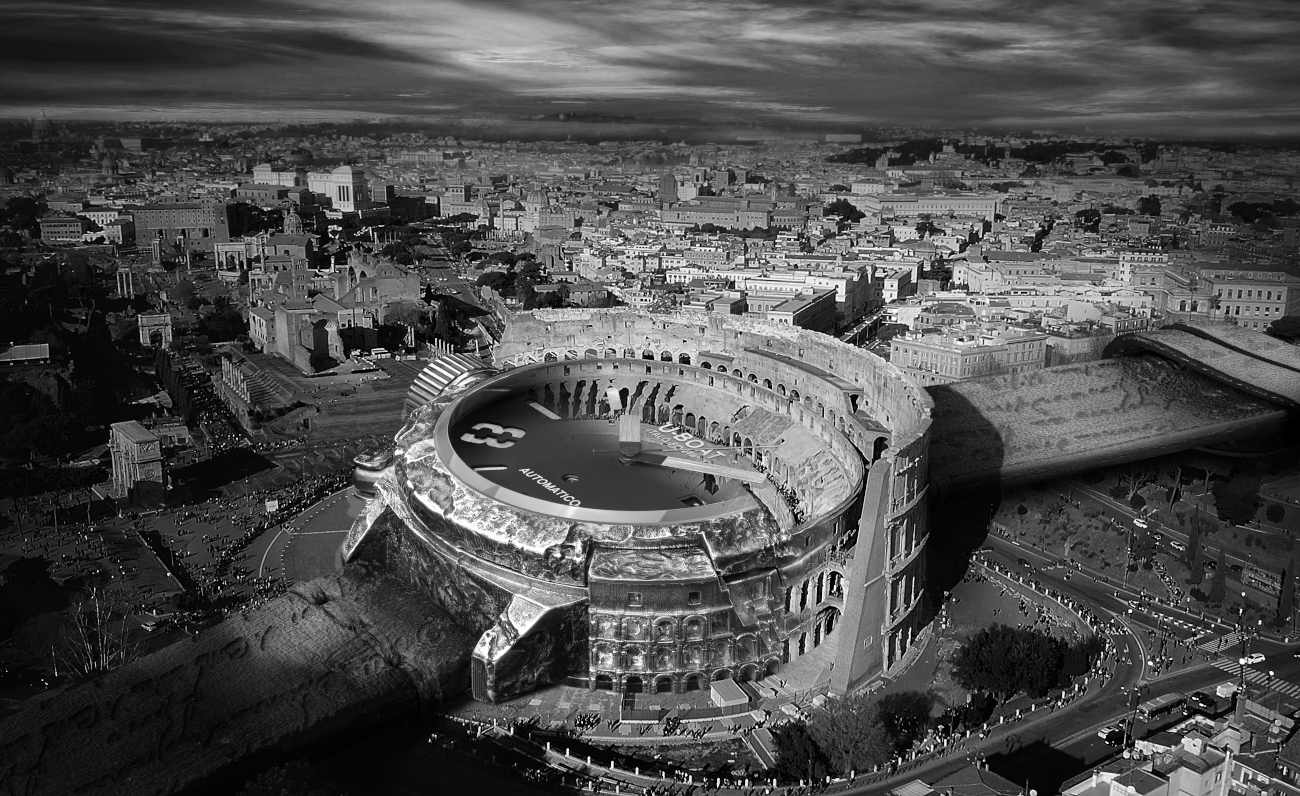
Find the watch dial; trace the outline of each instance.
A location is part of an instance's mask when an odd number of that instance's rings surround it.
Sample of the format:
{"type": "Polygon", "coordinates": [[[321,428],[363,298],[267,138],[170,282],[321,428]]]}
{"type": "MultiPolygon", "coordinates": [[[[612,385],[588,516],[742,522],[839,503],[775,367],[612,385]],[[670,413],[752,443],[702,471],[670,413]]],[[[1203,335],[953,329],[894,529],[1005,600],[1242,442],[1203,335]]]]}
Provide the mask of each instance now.
{"type": "MultiPolygon", "coordinates": [[[[474,406],[449,425],[450,442],[457,456],[477,474],[506,489],[561,506],[630,511],[671,510],[722,502],[747,494],[738,481],[664,466],[625,462],[620,458],[618,425],[615,417],[569,419],[522,395],[505,395],[474,406]]],[[[676,427],[642,424],[642,449],[732,464],[732,452],[701,440],[693,440],[689,446],[683,445],[684,432],[676,427]]]]}

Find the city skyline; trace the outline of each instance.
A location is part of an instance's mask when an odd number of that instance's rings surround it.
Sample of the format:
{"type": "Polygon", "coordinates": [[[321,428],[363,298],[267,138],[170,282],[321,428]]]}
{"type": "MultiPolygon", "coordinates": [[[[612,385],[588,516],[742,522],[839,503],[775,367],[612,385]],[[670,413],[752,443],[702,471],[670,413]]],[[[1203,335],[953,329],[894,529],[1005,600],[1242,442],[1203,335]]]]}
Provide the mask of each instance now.
{"type": "Polygon", "coordinates": [[[1300,63],[1291,41],[1300,26],[1300,7],[1277,1],[1242,7],[1197,2],[1175,11],[1153,3],[996,3],[977,6],[957,2],[800,4],[730,0],[714,3],[650,2],[612,6],[587,2],[387,2],[375,6],[330,0],[194,2],[183,8],[153,0],[114,3],[41,1],[14,4],[0,41],[8,82],[0,90],[4,116],[141,120],[316,121],[397,116],[508,125],[521,120],[594,115],[614,127],[844,129],[894,125],[988,128],[1053,128],[1098,133],[1219,137],[1282,137],[1300,133],[1300,104],[1288,76],[1300,63]]]}

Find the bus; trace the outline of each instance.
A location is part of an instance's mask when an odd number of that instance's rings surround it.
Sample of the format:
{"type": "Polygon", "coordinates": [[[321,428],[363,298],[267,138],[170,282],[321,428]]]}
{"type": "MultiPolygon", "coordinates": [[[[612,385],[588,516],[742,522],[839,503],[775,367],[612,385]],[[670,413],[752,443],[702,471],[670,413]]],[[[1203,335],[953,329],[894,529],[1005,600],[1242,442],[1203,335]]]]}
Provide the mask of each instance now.
{"type": "Polygon", "coordinates": [[[1144,702],[1139,705],[1136,712],[1136,718],[1146,724],[1150,724],[1164,719],[1171,718],[1176,712],[1181,714],[1181,710],[1186,700],[1186,696],[1174,693],[1170,693],[1144,702]]]}

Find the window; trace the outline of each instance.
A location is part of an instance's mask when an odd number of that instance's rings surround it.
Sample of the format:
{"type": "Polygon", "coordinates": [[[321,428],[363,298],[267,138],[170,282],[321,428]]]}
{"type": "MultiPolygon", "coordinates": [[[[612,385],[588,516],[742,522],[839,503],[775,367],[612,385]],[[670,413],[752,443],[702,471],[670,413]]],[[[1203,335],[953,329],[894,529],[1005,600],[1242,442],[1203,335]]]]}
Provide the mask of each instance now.
{"type": "Polygon", "coordinates": [[[643,596],[642,592],[636,591],[629,591],[627,594],[627,607],[641,607],[643,604],[643,596]]]}
{"type": "Polygon", "coordinates": [[[687,597],[687,604],[693,606],[702,604],[702,595],[700,591],[689,591],[687,597]]]}

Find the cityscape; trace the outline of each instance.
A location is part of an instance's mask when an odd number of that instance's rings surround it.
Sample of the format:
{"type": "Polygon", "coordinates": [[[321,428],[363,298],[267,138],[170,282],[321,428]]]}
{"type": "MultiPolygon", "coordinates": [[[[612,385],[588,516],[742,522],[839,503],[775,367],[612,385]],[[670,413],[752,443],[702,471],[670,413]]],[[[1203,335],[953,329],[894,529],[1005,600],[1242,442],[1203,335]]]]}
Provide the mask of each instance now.
{"type": "Polygon", "coordinates": [[[894,3],[450,3],[35,1],[6,12],[0,93],[0,539],[0,794],[511,794],[1003,796],[1300,796],[1300,123],[1293,80],[1300,6],[894,3]]]}

